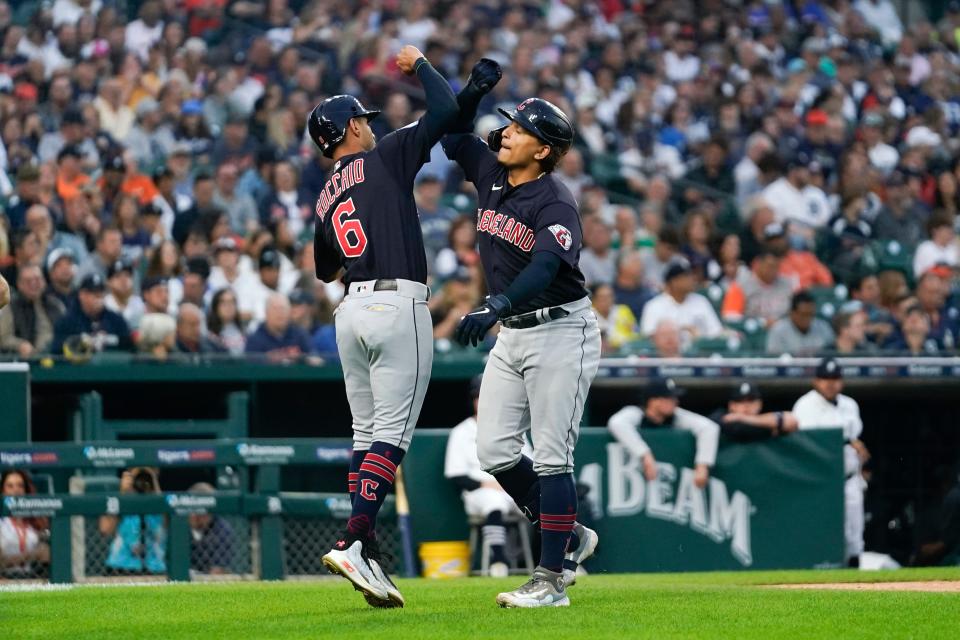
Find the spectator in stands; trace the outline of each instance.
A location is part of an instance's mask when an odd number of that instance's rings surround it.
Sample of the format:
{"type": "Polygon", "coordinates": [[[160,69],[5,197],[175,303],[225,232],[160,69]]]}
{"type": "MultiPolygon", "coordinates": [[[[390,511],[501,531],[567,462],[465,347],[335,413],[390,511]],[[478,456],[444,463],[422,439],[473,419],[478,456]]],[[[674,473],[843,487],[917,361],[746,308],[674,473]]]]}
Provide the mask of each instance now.
{"type": "MultiPolygon", "coordinates": [[[[15,178],[16,182],[16,192],[9,198],[5,212],[10,224],[10,228],[15,231],[25,224],[25,213],[30,207],[41,203],[38,183],[40,176],[39,167],[30,163],[24,163],[17,170],[15,178]]],[[[12,141],[6,140],[7,144],[12,141]]]]}
{"type": "Polygon", "coordinates": [[[668,319],[664,319],[659,322],[650,339],[654,349],[654,356],[664,358],[676,358],[682,356],[682,338],[681,331],[673,321],[668,319]]]}
{"type": "MultiPolygon", "coordinates": [[[[729,142],[721,135],[715,134],[706,142],[701,151],[701,163],[685,175],[685,182],[687,190],[698,191],[695,202],[705,197],[716,200],[725,195],[734,195],[736,189],[733,172],[728,164],[729,142]],[[707,189],[701,190],[701,186],[707,189]]],[[[687,201],[691,199],[688,194],[687,201]]]]}
{"type": "Polygon", "coordinates": [[[592,184],[593,179],[584,172],[584,161],[581,152],[575,147],[569,150],[561,159],[557,170],[555,174],[556,178],[566,186],[577,201],[581,201],[581,194],[584,186],[592,184]]]}
{"type": "Polygon", "coordinates": [[[0,270],[0,274],[9,282],[16,283],[18,279],[18,270],[26,266],[39,264],[42,259],[40,242],[34,232],[24,227],[14,233],[12,241],[14,256],[14,260],[6,269],[0,270]]]}
{"type": "Polygon", "coordinates": [[[208,284],[211,289],[218,290],[229,287],[235,294],[235,303],[239,302],[239,313],[243,321],[247,321],[255,315],[255,304],[261,298],[254,292],[260,289],[260,285],[255,274],[246,271],[242,271],[239,267],[239,253],[236,241],[232,238],[222,238],[214,244],[214,265],[211,270],[208,284]]]}
{"type": "Polygon", "coordinates": [[[186,267],[181,279],[181,297],[177,300],[172,300],[173,303],[178,305],[183,302],[189,302],[202,309],[206,308],[211,292],[208,286],[208,280],[211,269],[208,259],[204,257],[194,257],[187,260],[186,267]]]}
{"type": "MultiPolygon", "coordinates": [[[[211,175],[206,172],[198,172],[193,183],[193,203],[189,208],[177,213],[172,230],[172,237],[180,246],[184,245],[190,233],[196,229],[206,230],[210,220],[215,219],[223,211],[214,203],[215,184],[211,175]]],[[[201,231],[201,235],[206,235],[205,231],[201,231]]]]}
{"type": "Polygon", "coordinates": [[[81,171],[81,163],[82,153],[78,146],[68,145],[61,149],[57,156],[57,169],[56,192],[60,199],[64,201],[80,196],[82,187],[90,181],[90,177],[81,171]]]}
{"type": "MultiPolygon", "coordinates": [[[[115,209],[115,215],[116,225],[121,234],[123,255],[132,260],[139,261],[146,250],[152,246],[152,236],[143,226],[141,215],[141,208],[135,195],[124,194],[118,198],[115,209]]],[[[147,207],[153,206],[148,204],[147,207]]]]}
{"type": "Polygon", "coordinates": [[[299,326],[306,331],[308,335],[312,335],[316,328],[316,322],[314,316],[314,296],[312,291],[303,289],[294,289],[288,296],[291,306],[291,320],[292,324],[299,326]]]}
{"type": "Polygon", "coordinates": [[[268,298],[266,303],[265,320],[255,332],[249,336],[246,347],[246,354],[265,354],[268,359],[281,361],[295,359],[310,352],[310,338],[303,329],[291,323],[291,313],[289,300],[283,294],[273,293],[268,298]]]}
{"type": "Polygon", "coordinates": [[[0,350],[26,358],[47,352],[53,339],[54,324],[65,314],[65,308],[58,298],[46,291],[46,284],[39,266],[27,265],[19,269],[15,295],[9,305],[0,312],[0,350]]]}
{"type": "Polygon", "coordinates": [[[851,299],[861,304],[863,310],[867,315],[866,335],[871,342],[876,345],[882,345],[894,331],[893,319],[889,311],[881,306],[880,287],[878,276],[871,273],[855,276],[849,283],[848,288],[851,299]]]}
{"type": "Polygon", "coordinates": [[[842,394],[843,388],[842,370],[837,361],[831,358],[825,358],[818,364],[813,382],[813,389],[798,399],[793,408],[800,430],[842,428],[844,440],[844,467],[846,479],[844,487],[845,514],[844,519],[845,557],[850,566],[858,567],[864,548],[863,534],[864,528],[864,505],[863,496],[866,483],[861,472],[862,466],[871,456],[860,438],[863,426],[857,402],[848,396],[842,394]]]}
{"type": "Polygon", "coordinates": [[[476,248],[476,228],[474,220],[468,216],[460,216],[453,220],[450,226],[446,246],[437,253],[434,269],[434,275],[438,280],[443,281],[455,274],[461,266],[470,268],[479,266],[479,255],[476,248]]]}
{"type": "Polygon", "coordinates": [[[681,247],[681,252],[690,262],[695,274],[698,285],[706,279],[708,263],[712,260],[711,244],[713,240],[714,229],[709,214],[703,210],[692,210],[686,215],[681,232],[683,243],[681,247]]]}
{"type": "Polygon", "coordinates": [[[799,291],[791,297],[789,315],[774,323],[767,334],[766,349],[768,354],[814,355],[822,350],[833,341],[834,336],[829,324],[825,320],[816,317],[817,307],[814,299],[807,291],[799,291]]]}
{"type": "MultiPolygon", "coordinates": [[[[191,533],[190,570],[211,575],[230,573],[234,556],[234,531],[228,522],[221,516],[205,513],[191,513],[188,517],[191,533]]],[[[215,488],[207,482],[199,482],[188,488],[191,494],[215,494],[215,488]]]]}
{"type": "Polygon", "coordinates": [[[664,227],[658,232],[656,242],[652,251],[646,251],[641,253],[643,260],[643,269],[646,286],[653,290],[661,290],[664,285],[664,274],[668,265],[680,252],[680,235],[673,227],[664,227]]]}
{"type": "Polygon", "coordinates": [[[723,328],[710,302],[703,296],[694,292],[695,281],[691,265],[685,258],[681,257],[676,259],[667,266],[664,276],[664,291],[649,301],[644,308],[640,326],[640,334],[650,336],[662,320],[669,319],[677,323],[681,331],[694,338],[719,336],[723,332],[723,328]]]}
{"type": "Polygon", "coordinates": [[[919,278],[932,268],[942,264],[954,269],[960,268],[960,249],[957,244],[953,218],[949,214],[935,213],[928,220],[927,227],[930,239],[920,243],[914,256],[913,265],[914,277],[919,278]]]}
{"type": "Polygon", "coordinates": [[[829,270],[816,256],[809,248],[808,240],[802,235],[792,233],[790,225],[786,229],[778,223],[773,223],[764,231],[768,247],[783,258],[780,267],[780,275],[791,281],[796,289],[807,289],[811,287],[826,287],[833,286],[834,280],[829,270]]]}
{"type": "Polygon", "coordinates": [[[217,167],[216,172],[215,190],[212,203],[215,207],[228,213],[230,227],[233,233],[242,237],[256,229],[259,225],[259,216],[255,202],[248,194],[240,193],[237,189],[239,170],[235,164],[226,163],[217,167]]]}
{"type": "Polygon", "coordinates": [[[460,266],[455,273],[449,275],[442,287],[438,296],[432,296],[428,304],[431,314],[433,325],[433,334],[435,339],[452,339],[454,331],[461,318],[475,307],[479,300],[479,293],[468,268],[460,266]]]}
{"type": "Polygon", "coordinates": [[[717,409],[709,418],[719,425],[721,435],[735,442],[753,442],[786,435],[797,430],[799,422],[791,412],[780,411],[763,413],[763,399],[759,388],[751,382],[743,381],[736,384],[733,388],[725,408],[717,409]]]}
{"type": "Polygon", "coordinates": [[[50,285],[49,292],[62,303],[65,309],[70,307],[75,297],[74,277],[76,270],[76,262],[73,253],[68,249],[55,249],[48,254],[46,262],[46,273],[50,285]]]}
{"type": "Polygon", "coordinates": [[[146,313],[140,320],[137,345],[138,352],[157,360],[166,360],[170,354],[176,351],[176,336],[177,330],[174,318],[165,313],[146,313]]]}
{"type": "Polygon", "coordinates": [[[266,225],[272,221],[277,222],[281,221],[285,222],[292,237],[299,237],[313,214],[315,202],[311,202],[310,196],[298,188],[298,176],[295,168],[289,161],[280,161],[274,168],[272,187],[271,192],[258,204],[261,224],[266,225]]]}
{"type": "Polygon", "coordinates": [[[651,482],[657,478],[656,461],[650,448],[642,438],[640,431],[645,428],[674,428],[692,432],[696,440],[696,451],[694,459],[694,482],[697,487],[704,488],[709,480],[709,470],[715,463],[720,429],[717,424],[705,417],[679,407],[679,399],[685,391],[671,378],[654,378],[649,382],[643,395],[644,407],[628,406],[615,413],[609,420],[607,426],[614,438],[631,454],[642,462],[646,479],[651,482]]]}
{"type": "Polygon", "coordinates": [[[938,355],[940,351],[940,346],[937,340],[931,333],[931,323],[928,315],[919,304],[910,304],[904,313],[898,331],[886,348],[891,351],[916,357],[938,355]]]}
{"type": "Polygon", "coordinates": [[[864,114],[860,131],[864,146],[872,166],[878,169],[889,181],[899,161],[899,153],[891,146],[884,141],[884,132],[885,122],[883,114],[876,110],[864,114]]]}
{"type": "MultiPolygon", "coordinates": [[[[0,519],[0,574],[5,578],[26,578],[37,577],[50,560],[49,533],[49,523],[47,519],[38,517],[25,518],[8,516],[0,519]]],[[[36,489],[28,472],[20,469],[5,469],[0,477],[0,492],[5,497],[36,495],[36,489]]]]}
{"type": "Polygon", "coordinates": [[[938,343],[941,348],[952,350],[960,341],[960,319],[956,309],[947,307],[946,302],[949,291],[947,278],[950,272],[941,268],[937,268],[927,272],[918,280],[916,288],[916,298],[921,308],[927,316],[930,323],[931,337],[938,343]]]}
{"type": "Polygon", "coordinates": [[[10,289],[9,285],[5,279],[1,274],[0,277],[0,311],[4,308],[9,304],[11,296],[10,289]]]}
{"type": "Polygon", "coordinates": [[[102,227],[97,237],[96,250],[81,268],[80,278],[90,274],[95,274],[106,279],[108,267],[121,259],[123,248],[121,231],[115,227],[102,227]]]}
{"type": "Polygon", "coordinates": [[[747,223],[747,227],[740,232],[741,248],[741,256],[745,264],[752,264],[754,259],[767,244],[766,231],[769,225],[776,222],[774,211],[762,197],[756,196],[749,201],[745,210],[747,223]]]}
{"type": "Polygon", "coordinates": [[[171,306],[170,299],[169,281],[165,278],[161,277],[148,277],[143,280],[141,291],[141,295],[145,306],[144,313],[168,313],[171,306]]]}
{"type": "MultiPolygon", "coordinates": [[[[470,390],[473,411],[471,415],[452,429],[447,442],[444,466],[444,476],[460,490],[467,516],[472,519],[483,519],[482,536],[485,544],[490,545],[489,576],[494,577],[506,577],[508,573],[506,546],[507,540],[504,526],[504,516],[511,516],[515,519],[520,515],[515,503],[492,476],[482,470],[478,458],[476,441],[477,427],[476,419],[481,377],[477,376],[470,381],[470,390]]],[[[530,454],[529,443],[524,445],[525,456],[530,454]]]]}
{"type": "Polygon", "coordinates": [[[428,265],[433,266],[440,252],[446,247],[451,246],[448,240],[453,220],[457,217],[457,213],[449,207],[441,204],[444,186],[436,175],[426,173],[417,180],[414,190],[414,195],[423,235],[425,251],[428,265]]]}
{"type": "Polygon", "coordinates": [[[213,295],[207,319],[207,327],[211,337],[217,339],[227,350],[232,355],[237,356],[243,354],[246,346],[246,336],[238,310],[237,296],[231,288],[221,288],[213,295]]]}
{"type": "Polygon", "coordinates": [[[176,324],[176,350],[181,353],[200,354],[212,354],[225,353],[226,349],[204,335],[204,318],[202,310],[196,305],[190,302],[182,302],[179,306],[179,311],[176,324]]]}
{"type": "Polygon", "coordinates": [[[90,200],[84,196],[78,196],[64,202],[63,209],[63,220],[57,227],[48,246],[48,251],[63,249],[70,251],[77,266],[86,263],[89,255],[88,244],[92,244],[96,234],[92,229],[100,229],[100,223],[97,217],[92,213],[90,200]]]}
{"type": "Polygon", "coordinates": [[[58,355],[64,353],[64,347],[70,340],[70,350],[76,353],[73,341],[80,339],[85,348],[95,352],[104,351],[132,351],[133,346],[128,325],[123,317],[105,308],[104,304],[105,290],[105,279],[94,272],[84,277],[80,284],[76,305],[57,321],[54,326],[54,336],[50,351],[58,355]]]}
{"type": "Polygon", "coordinates": [[[741,209],[745,208],[749,200],[761,191],[762,187],[760,180],[760,171],[757,163],[765,156],[774,150],[774,146],[768,135],[759,131],[750,135],[746,141],[744,155],[734,168],[734,175],[737,204],[741,209]]]}
{"type": "Polygon", "coordinates": [[[842,309],[834,315],[831,322],[835,337],[833,345],[825,350],[839,355],[850,355],[863,354],[870,351],[870,346],[866,339],[867,315],[860,304],[855,302],[849,311],[842,309]]]}
{"type": "MultiPolygon", "coordinates": [[[[167,523],[164,515],[129,515],[120,517],[113,515],[101,515],[98,526],[102,537],[111,539],[108,555],[105,564],[110,574],[121,575],[161,574],[166,570],[167,523]]],[[[135,467],[122,471],[119,490],[121,494],[155,495],[161,493],[157,470],[150,467],[135,467]]]]}
{"type": "Polygon", "coordinates": [[[612,284],[615,279],[616,269],[616,252],[611,248],[612,238],[612,232],[609,226],[597,215],[586,218],[583,222],[584,230],[584,248],[581,253],[580,262],[580,269],[583,274],[588,287],[597,284],[612,284]]]}
{"type": "Polygon", "coordinates": [[[770,326],[784,316],[790,307],[790,301],[793,290],[793,284],[780,274],[782,257],[769,248],[763,248],[753,262],[752,271],[741,280],[730,285],[724,297],[721,314],[725,321],[736,321],[746,318],[755,318],[762,319],[766,326],[770,326]]]}
{"type": "Polygon", "coordinates": [[[895,240],[906,252],[913,252],[924,238],[924,220],[927,216],[925,209],[909,190],[906,177],[901,171],[893,171],[885,180],[887,198],[874,223],[874,231],[877,238],[886,241],[895,240]]]}
{"type": "Polygon", "coordinates": [[[108,269],[107,276],[107,286],[109,291],[104,300],[105,308],[121,315],[132,330],[137,329],[141,318],[145,312],[145,306],[142,299],[134,294],[133,265],[129,260],[121,259],[112,264],[108,269]]]}
{"type": "Polygon", "coordinates": [[[594,311],[598,319],[601,334],[603,349],[605,353],[616,351],[622,346],[638,338],[637,321],[630,308],[625,305],[615,303],[613,288],[607,284],[596,284],[591,289],[591,297],[594,311]]]}
{"type": "Polygon", "coordinates": [[[617,304],[627,305],[635,319],[642,317],[642,312],[646,303],[655,296],[657,292],[644,285],[644,268],[643,259],[640,253],[636,251],[622,251],[618,254],[617,267],[617,275],[613,287],[614,299],[617,304]]]}

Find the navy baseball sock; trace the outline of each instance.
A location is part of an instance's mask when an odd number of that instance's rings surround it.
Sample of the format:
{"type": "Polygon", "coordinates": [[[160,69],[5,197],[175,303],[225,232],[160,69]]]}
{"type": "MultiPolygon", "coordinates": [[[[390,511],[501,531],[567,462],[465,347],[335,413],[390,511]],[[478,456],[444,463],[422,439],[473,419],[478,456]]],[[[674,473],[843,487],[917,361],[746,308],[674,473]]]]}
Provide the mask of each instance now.
{"type": "Polygon", "coordinates": [[[496,511],[489,513],[482,528],[483,540],[490,545],[490,563],[507,562],[505,550],[506,538],[506,530],[503,524],[503,519],[500,511],[496,511]]]}
{"type": "Polygon", "coordinates": [[[521,456],[520,462],[512,468],[493,474],[500,485],[512,498],[530,522],[536,525],[540,518],[541,501],[540,496],[540,480],[533,468],[533,462],[527,456],[521,456]]]}
{"type": "Polygon", "coordinates": [[[577,497],[574,480],[571,473],[556,475],[540,476],[541,498],[540,520],[541,536],[541,551],[540,566],[555,572],[560,572],[563,567],[564,556],[576,517],[577,505],[577,497]]]}
{"type": "Polygon", "coordinates": [[[365,538],[374,531],[377,514],[394,483],[397,467],[403,459],[404,451],[397,447],[378,441],[374,441],[359,467],[355,499],[351,516],[347,524],[347,533],[352,538],[365,538]]]}
{"type": "Polygon", "coordinates": [[[351,505],[353,505],[356,496],[356,492],[359,473],[359,469],[367,453],[367,450],[358,450],[354,449],[352,453],[348,474],[348,492],[350,497],[351,505]]]}

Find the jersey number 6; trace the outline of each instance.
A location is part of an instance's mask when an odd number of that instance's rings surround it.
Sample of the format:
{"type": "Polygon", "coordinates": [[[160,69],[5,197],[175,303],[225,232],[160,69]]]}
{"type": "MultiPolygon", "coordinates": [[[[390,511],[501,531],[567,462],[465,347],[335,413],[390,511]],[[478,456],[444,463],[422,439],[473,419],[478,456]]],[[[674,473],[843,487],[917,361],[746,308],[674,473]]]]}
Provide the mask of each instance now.
{"type": "Polygon", "coordinates": [[[344,218],[355,213],[355,207],[352,198],[348,198],[347,200],[338,205],[333,214],[332,221],[339,245],[346,258],[356,258],[363,254],[367,243],[367,239],[359,219],[344,220],[344,218]]]}

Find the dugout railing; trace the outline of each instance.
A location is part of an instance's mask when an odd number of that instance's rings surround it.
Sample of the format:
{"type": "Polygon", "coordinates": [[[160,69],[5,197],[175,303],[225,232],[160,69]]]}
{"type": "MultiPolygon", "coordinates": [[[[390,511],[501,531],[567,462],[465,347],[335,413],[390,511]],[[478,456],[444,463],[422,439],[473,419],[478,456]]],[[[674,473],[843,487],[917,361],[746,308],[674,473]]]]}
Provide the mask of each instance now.
{"type": "MultiPolygon", "coordinates": [[[[219,516],[233,522],[235,560],[218,578],[277,580],[324,573],[319,557],[331,547],[351,510],[346,493],[281,492],[280,471],[285,466],[322,467],[340,475],[349,463],[351,448],[349,439],[220,439],[216,440],[94,441],[78,444],[3,443],[0,447],[0,470],[19,468],[40,476],[59,471],[74,471],[69,492],[4,497],[0,505],[0,517],[45,518],[49,523],[50,562],[45,573],[52,583],[92,581],[118,572],[90,571],[93,550],[99,516],[154,516],[163,526],[164,548],[163,571],[122,572],[126,577],[162,577],[180,582],[211,577],[195,568],[196,554],[190,526],[190,515],[219,516]],[[163,491],[155,494],[119,493],[119,471],[139,467],[183,468],[228,467],[249,471],[250,479],[233,488],[201,493],[163,491]]],[[[396,527],[394,502],[391,495],[380,516],[382,545],[392,554],[387,569],[398,570],[403,550],[396,527]]]]}

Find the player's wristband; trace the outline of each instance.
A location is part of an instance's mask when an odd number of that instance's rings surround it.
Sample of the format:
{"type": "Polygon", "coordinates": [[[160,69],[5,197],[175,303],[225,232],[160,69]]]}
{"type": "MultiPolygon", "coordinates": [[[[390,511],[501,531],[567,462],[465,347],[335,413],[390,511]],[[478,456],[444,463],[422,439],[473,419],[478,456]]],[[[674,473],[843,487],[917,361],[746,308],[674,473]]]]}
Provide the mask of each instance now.
{"type": "Polygon", "coordinates": [[[778,411],[775,414],[777,422],[776,423],[776,429],[775,431],[776,435],[780,435],[782,433],[783,423],[783,413],[778,411]]]}

